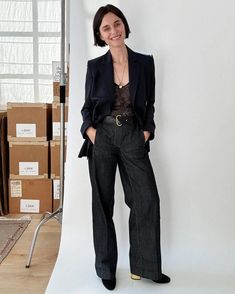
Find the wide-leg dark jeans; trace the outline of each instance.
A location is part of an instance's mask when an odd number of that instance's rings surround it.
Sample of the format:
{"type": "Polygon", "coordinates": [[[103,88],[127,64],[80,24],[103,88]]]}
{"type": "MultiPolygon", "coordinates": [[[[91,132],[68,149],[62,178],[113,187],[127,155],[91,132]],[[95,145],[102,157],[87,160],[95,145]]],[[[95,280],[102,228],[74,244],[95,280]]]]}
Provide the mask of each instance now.
{"type": "Polygon", "coordinates": [[[93,234],[96,259],[95,264],[97,275],[101,278],[106,279],[110,279],[115,277],[117,263],[117,246],[115,228],[113,220],[114,194],[114,190],[116,169],[118,165],[125,196],[125,201],[130,209],[129,224],[130,251],[129,253],[131,273],[150,279],[160,279],[162,274],[161,266],[160,231],[160,215],[159,198],[156,184],[152,168],[147,151],[144,146],[144,136],[142,131],[137,124],[117,126],[114,122],[107,122],[104,120],[97,128],[96,138],[93,147],[92,155],[89,159],[89,168],[92,187],[93,234]]]}

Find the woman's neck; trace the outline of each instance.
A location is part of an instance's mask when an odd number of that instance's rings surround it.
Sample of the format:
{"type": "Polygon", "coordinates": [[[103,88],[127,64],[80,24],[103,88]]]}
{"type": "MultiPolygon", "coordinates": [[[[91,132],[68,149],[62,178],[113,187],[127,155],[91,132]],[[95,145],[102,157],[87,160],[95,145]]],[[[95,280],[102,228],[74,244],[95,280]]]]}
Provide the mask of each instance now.
{"type": "Polygon", "coordinates": [[[117,47],[110,47],[110,51],[112,56],[113,62],[116,63],[121,64],[126,62],[128,58],[128,54],[127,49],[125,45],[125,43],[123,46],[117,47]]]}

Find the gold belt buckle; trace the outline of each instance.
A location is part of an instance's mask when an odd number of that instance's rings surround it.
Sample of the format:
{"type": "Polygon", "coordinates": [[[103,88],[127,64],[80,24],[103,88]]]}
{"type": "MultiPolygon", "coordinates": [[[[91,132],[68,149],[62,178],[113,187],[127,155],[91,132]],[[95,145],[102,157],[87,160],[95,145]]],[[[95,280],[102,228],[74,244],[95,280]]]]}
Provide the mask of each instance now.
{"type": "Polygon", "coordinates": [[[119,117],[121,117],[121,115],[117,115],[115,118],[116,125],[119,127],[123,126],[121,125],[123,124],[119,121],[119,117]]]}

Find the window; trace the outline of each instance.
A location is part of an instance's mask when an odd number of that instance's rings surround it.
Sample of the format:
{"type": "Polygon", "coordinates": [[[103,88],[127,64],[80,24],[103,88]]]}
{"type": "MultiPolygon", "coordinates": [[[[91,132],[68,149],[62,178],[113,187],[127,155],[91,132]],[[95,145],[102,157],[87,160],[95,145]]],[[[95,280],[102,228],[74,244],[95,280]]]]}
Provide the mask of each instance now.
{"type": "Polygon", "coordinates": [[[60,12],[61,0],[0,0],[0,105],[4,105],[8,102],[52,102],[53,97],[52,76],[52,61],[56,61],[60,60],[60,31],[61,27],[60,20],[60,12]]]}

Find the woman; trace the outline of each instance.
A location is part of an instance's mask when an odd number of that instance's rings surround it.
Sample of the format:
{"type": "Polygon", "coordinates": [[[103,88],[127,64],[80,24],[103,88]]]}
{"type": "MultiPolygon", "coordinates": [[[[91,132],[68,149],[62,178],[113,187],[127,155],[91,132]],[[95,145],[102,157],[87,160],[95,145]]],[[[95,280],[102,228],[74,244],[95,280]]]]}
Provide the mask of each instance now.
{"type": "Polygon", "coordinates": [[[95,45],[103,47],[107,45],[109,49],[107,53],[95,59],[88,61],[85,91],[85,102],[82,110],[83,122],[81,131],[85,141],[78,157],[87,156],[89,161],[89,168],[92,190],[93,233],[96,258],[95,265],[97,274],[102,280],[104,286],[110,290],[114,289],[116,284],[117,249],[115,229],[113,221],[114,189],[116,169],[118,165],[125,196],[125,201],[130,209],[129,229],[130,239],[130,260],[131,278],[136,279],[145,278],[150,279],[157,283],[170,283],[170,278],[162,273],[161,266],[159,197],[151,164],[148,157],[149,141],[153,139],[155,127],[154,120],[155,82],[154,64],[153,57],[134,52],[125,45],[125,39],[129,37],[130,30],[126,18],[118,8],[112,5],[107,5],[98,9],[93,20],[93,29],[95,45]]]}

